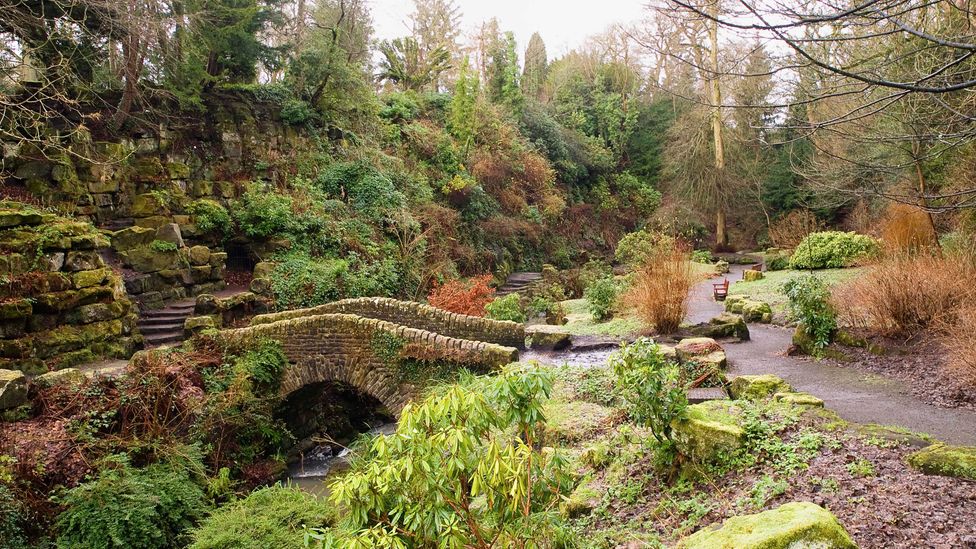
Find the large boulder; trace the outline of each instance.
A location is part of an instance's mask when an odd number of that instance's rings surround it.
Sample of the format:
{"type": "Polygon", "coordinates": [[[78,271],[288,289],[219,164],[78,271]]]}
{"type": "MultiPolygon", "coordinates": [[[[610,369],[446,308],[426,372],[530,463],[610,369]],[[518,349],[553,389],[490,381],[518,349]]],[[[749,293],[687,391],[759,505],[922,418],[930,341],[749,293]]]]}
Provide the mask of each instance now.
{"type": "Polygon", "coordinates": [[[559,350],[567,348],[571,345],[571,334],[561,327],[552,325],[532,325],[525,328],[527,346],[531,349],[552,350],[559,350]]]}
{"type": "Polygon", "coordinates": [[[39,386],[44,387],[50,387],[66,385],[77,385],[82,383],[86,377],[78,368],[67,368],[45,373],[34,378],[34,382],[39,386]]]}
{"type": "Polygon", "coordinates": [[[125,251],[136,247],[147,246],[155,239],[156,230],[148,227],[134,226],[114,232],[111,237],[112,248],[118,251],[125,251]]]}
{"type": "Polygon", "coordinates": [[[198,245],[189,248],[188,253],[190,264],[194,266],[200,266],[209,265],[211,253],[210,249],[206,246],[198,245]]]}
{"type": "Polygon", "coordinates": [[[124,253],[123,257],[125,262],[135,270],[142,273],[151,273],[174,268],[179,260],[179,254],[177,250],[157,250],[147,246],[133,249],[124,253]]]}
{"type": "Polygon", "coordinates": [[[742,306],[742,316],[746,322],[768,323],[772,322],[773,313],[770,305],[764,302],[748,300],[742,306]]]}
{"type": "Polygon", "coordinates": [[[673,421],[672,426],[676,446],[679,452],[699,462],[713,461],[742,447],[746,441],[746,434],[743,426],[743,410],[738,402],[725,400],[711,400],[687,407],[686,419],[673,421]]]}
{"type": "Polygon", "coordinates": [[[174,223],[166,223],[157,228],[155,239],[160,241],[172,243],[178,248],[184,247],[184,241],[182,237],[182,233],[178,224],[174,223]]]}
{"type": "Polygon", "coordinates": [[[750,336],[748,328],[743,318],[738,315],[724,312],[705,323],[699,324],[688,327],[688,332],[696,336],[701,337],[717,339],[727,339],[731,338],[743,341],[749,340],[750,336]]]}
{"type": "Polygon", "coordinates": [[[757,270],[747,270],[743,272],[743,281],[748,282],[752,282],[764,279],[764,276],[762,272],[757,270]]]}
{"type": "Polygon", "coordinates": [[[728,365],[727,356],[723,349],[713,338],[704,337],[682,339],[675,347],[677,358],[682,362],[693,362],[705,368],[710,368],[716,371],[724,371],[728,365]]]}
{"type": "Polygon", "coordinates": [[[936,443],[908,456],[907,460],[910,465],[926,474],[938,475],[971,480],[976,480],[976,447],[952,446],[941,443],[936,443]]]}
{"type": "Polygon", "coordinates": [[[0,369],[0,411],[16,408],[27,404],[27,379],[23,372],[19,370],[12,370],[0,369]]]}
{"type": "Polygon", "coordinates": [[[676,547],[683,549],[797,549],[801,548],[832,549],[857,549],[857,545],[832,513],[814,503],[806,502],[791,502],[761,513],[728,518],[720,525],[703,529],[681,540],[676,547]]]}
{"type": "Polygon", "coordinates": [[[187,318],[184,322],[184,335],[187,337],[191,337],[196,334],[203,331],[216,329],[217,327],[216,323],[213,317],[209,316],[197,316],[187,318]]]}
{"type": "Polygon", "coordinates": [[[791,386],[780,377],[770,374],[762,375],[742,375],[735,378],[731,381],[730,387],[730,391],[734,399],[751,400],[753,401],[765,399],[771,397],[777,393],[784,393],[793,391],[791,386]]]}

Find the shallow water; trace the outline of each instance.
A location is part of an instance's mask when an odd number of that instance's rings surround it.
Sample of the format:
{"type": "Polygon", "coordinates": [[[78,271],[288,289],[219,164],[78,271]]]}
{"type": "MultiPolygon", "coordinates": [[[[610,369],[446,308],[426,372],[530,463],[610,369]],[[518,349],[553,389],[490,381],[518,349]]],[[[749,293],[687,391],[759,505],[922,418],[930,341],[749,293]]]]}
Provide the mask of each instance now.
{"type": "MultiPolygon", "coordinates": [[[[319,445],[305,452],[302,459],[289,464],[286,478],[290,483],[307,492],[322,498],[327,498],[330,493],[328,484],[333,480],[348,470],[350,461],[349,449],[341,448],[336,451],[329,445],[319,445]]],[[[370,430],[361,436],[389,435],[395,432],[397,423],[386,423],[370,430]]]]}

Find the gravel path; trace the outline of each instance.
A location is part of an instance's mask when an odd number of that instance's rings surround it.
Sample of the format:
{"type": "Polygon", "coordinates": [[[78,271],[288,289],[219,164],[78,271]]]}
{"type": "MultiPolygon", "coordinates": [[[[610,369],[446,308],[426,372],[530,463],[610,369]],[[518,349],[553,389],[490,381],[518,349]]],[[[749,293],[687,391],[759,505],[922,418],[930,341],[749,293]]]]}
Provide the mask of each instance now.
{"type": "MultiPolygon", "coordinates": [[[[855,422],[897,426],[934,436],[939,439],[954,444],[976,445],[976,412],[964,409],[939,408],[926,403],[913,395],[905,384],[892,378],[848,368],[842,368],[825,361],[802,357],[787,357],[785,352],[791,343],[792,330],[772,325],[750,324],[751,341],[727,344],[725,348],[730,362],[729,375],[770,373],[782,377],[798,390],[811,393],[824,400],[827,407],[835,411],[844,419],[855,422]]],[[[722,304],[711,300],[711,283],[722,279],[718,278],[700,283],[693,289],[689,304],[689,322],[700,322],[708,320],[723,310],[722,304]]],[[[742,267],[734,268],[728,276],[730,283],[741,279],[742,267]]]]}

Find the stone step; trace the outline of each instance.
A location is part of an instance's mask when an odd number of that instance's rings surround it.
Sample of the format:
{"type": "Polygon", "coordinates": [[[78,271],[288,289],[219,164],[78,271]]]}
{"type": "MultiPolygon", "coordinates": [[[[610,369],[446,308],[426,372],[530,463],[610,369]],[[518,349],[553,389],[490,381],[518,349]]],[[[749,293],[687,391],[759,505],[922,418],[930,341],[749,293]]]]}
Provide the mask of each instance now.
{"type": "Polygon", "coordinates": [[[171,320],[184,319],[188,317],[193,316],[192,311],[165,311],[162,310],[158,311],[152,311],[141,314],[139,318],[140,321],[147,320],[171,320]]]}
{"type": "Polygon", "coordinates": [[[143,317],[139,318],[137,323],[140,327],[145,326],[154,326],[180,323],[181,325],[184,320],[190,316],[186,315],[174,315],[172,316],[165,316],[143,317]]]}
{"type": "Polygon", "coordinates": [[[182,333],[183,327],[182,321],[177,323],[173,323],[158,325],[148,325],[138,324],[139,330],[144,336],[148,336],[156,334],[182,333]]]}
{"type": "Polygon", "coordinates": [[[178,343],[184,341],[184,336],[182,330],[178,332],[173,332],[162,334],[156,334],[145,336],[144,340],[146,348],[156,347],[170,343],[178,343]]]}

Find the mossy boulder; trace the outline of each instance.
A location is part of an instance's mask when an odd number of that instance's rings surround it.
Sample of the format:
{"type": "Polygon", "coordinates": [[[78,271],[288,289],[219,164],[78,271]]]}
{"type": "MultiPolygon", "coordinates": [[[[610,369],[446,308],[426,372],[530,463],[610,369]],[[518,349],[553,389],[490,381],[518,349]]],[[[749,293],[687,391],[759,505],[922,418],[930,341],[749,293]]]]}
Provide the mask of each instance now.
{"type": "Polygon", "coordinates": [[[31,316],[33,309],[31,301],[27,299],[15,299],[0,303],[0,321],[9,321],[26,319],[31,316]]]}
{"type": "Polygon", "coordinates": [[[72,251],[67,253],[65,260],[64,269],[72,272],[96,270],[105,267],[105,263],[98,253],[93,251],[72,251]]]}
{"type": "Polygon", "coordinates": [[[196,316],[185,319],[183,328],[185,336],[189,337],[206,330],[212,330],[217,328],[217,325],[213,317],[209,316],[196,316]]]}
{"type": "Polygon", "coordinates": [[[250,291],[258,295],[270,295],[272,290],[271,280],[267,278],[253,278],[249,287],[250,291]]]}
{"type": "Polygon", "coordinates": [[[708,322],[689,327],[688,331],[696,336],[717,339],[724,339],[733,338],[741,341],[745,341],[750,339],[748,327],[742,317],[738,315],[725,312],[713,318],[708,322]]]}
{"type": "Polygon", "coordinates": [[[532,325],[525,328],[527,347],[531,349],[554,350],[558,350],[566,348],[570,346],[572,341],[571,334],[563,328],[559,326],[549,325],[532,325]]]}
{"type": "Polygon", "coordinates": [[[765,374],[763,375],[742,375],[735,378],[731,381],[730,387],[730,391],[734,399],[749,400],[753,401],[762,400],[771,397],[777,393],[791,392],[793,389],[786,381],[779,377],[771,374],[765,374]]]}
{"type": "Polygon", "coordinates": [[[773,313],[770,305],[765,302],[748,300],[742,304],[742,316],[746,322],[770,323],[772,321],[773,313]]]}
{"type": "Polygon", "coordinates": [[[81,384],[85,379],[84,374],[79,370],[75,368],[65,368],[60,370],[45,373],[34,378],[34,382],[41,387],[50,387],[66,385],[74,385],[81,384]]]}
{"type": "Polygon", "coordinates": [[[689,406],[684,420],[675,420],[672,425],[675,442],[679,452],[699,462],[713,461],[742,447],[745,443],[746,434],[743,426],[743,410],[740,404],[734,401],[712,400],[689,406]]]}
{"type": "Polygon", "coordinates": [[[588,483],[581,483],[560,505],[560,514],[567,519],[575,519],[590,514],[599,504],[601,500],[601,495],[588,483]]]}
{"type": "Polygon", "coordinates": [[[131,208],[131,214],[135,217],[145,218],[156,216],[168,216],[170,212],[166,203],[163,197],[157,194],[147,193],[134,196],[131,208]]]}
{"type": "Polygon", "coordinates": [[[184,242],[179,224],[174,223],[167,223],[158,227],[155,236],[155,240],[170,243],[174,245],[178,248],[184,247],[184,242]]]}
{"type": "Polygon", "coordinates": [[[675,347],[678,360],[682,362],[692,362],[707,368],[717,371],[722,371],[726,369],[728,365],[727,357],[722,347],[713,338],[699,337],[682,339],[675,347]]]}
{"type": "Polygon", "coordinates": [[[209,265],[211,253],[210,249],[206,246],[198,245],[189,248],[188,254],[190,265],[199,266],[209,265]]]}
{"type": "Polygon", "coordinates": [[[263,261],[256,264],[253,271],[253,278],[270,278],[275,268],[275,264],[271,262],[265,262],[263,261]]]}
{"type": "Polygon", "coordinates": [[[544,412],[547,419],[544,435],[547,444],[576,442],[594,437],[615,423],[615,419],[618,415],[614,409],[591,402],[573,400],[569,401],[558,399],[551,399],[544,405],[544,412]]]}
{"type": "Polygon", "coordinates": [[[728,518],[721,525],[703,529],[681,540],[676,547],[683,549],[797,549],[801,548],[832,549],[857,549],[857,545],[832,513],[814,503],[806,502],[791,502],[765,512],[728,518]]]}
{"type": "Polygon", "coordinates": [[[155,229],[148,227],[133,226],[117,231],[112,234],[111,241],[112,248],[118,251],[125,251],[139,247],[147,246],[155,239],[156,231],[155,229]]]}
{"type": "Polygon", "coordinates": [[[179,259],[179,255],[178,250],[157,250],[147,246],[133,249],[123,254],[123,260],[135,270],[144,273],[152,273],[176,267],[179,259]]]}
{"type": "Polygon", "coordinates": [[[74,287],[78,289],[86,288],[103,284],[112,274],[112,270],[108,268],[86,271],[80,271],[73,274],[72,278],[74,287]]]}
{"type": "Polygon", "coordinates": [[[27,404],[27,379],[23,372],[19,370],[14,370],[0,369],[0,410],[7,410],[20,407],[27,404]]]}
{"type": "Polygon", "coordinates": [[[972,480],[976,480],[976,446],[952,446],[941,443],[936,443],[908,456],[907,460],[908,464],[926,474],[937,475],[972,480]]]}
{"type": "Polygon", "coordinates": [[[800,392],[787,392],[779,392],[773,395],[775,401],[781,403],[795,406],[824,407],[824,401],[817,397],[808,393],[800,392]]]}
{"type": "Polygon", "coordinates": [[[743,272],[743,281],[748,282],[752,282],[764,279],[764,275],[761,271],[755,270],[747,270],[743,272]]]}
{"type": "Polygon", "coordinates": [[[41,223],[42,219],[41,213],[25,209],[20,209],[0,208],[0,229],[16,227],[23,225],[36,225],[41,223]]]}

